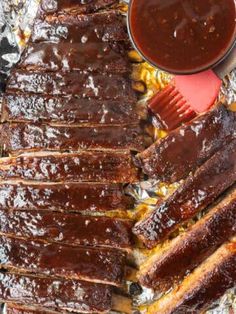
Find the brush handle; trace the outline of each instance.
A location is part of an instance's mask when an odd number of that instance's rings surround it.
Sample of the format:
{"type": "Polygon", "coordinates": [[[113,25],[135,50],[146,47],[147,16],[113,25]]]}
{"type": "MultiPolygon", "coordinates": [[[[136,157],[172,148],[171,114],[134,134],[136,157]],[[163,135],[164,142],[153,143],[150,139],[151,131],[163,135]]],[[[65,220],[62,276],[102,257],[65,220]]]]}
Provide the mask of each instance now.
{"type": "Polygon", "coordinates": [[[225,76],[231,72],[235,67],[236,69],[236,45],[234,45],[234,46],[228,55],[224,60],[223,62],[222,62],[217,66],[213,69],[215,73],[216,73],[219,78],[223,80],[225,76]]]}

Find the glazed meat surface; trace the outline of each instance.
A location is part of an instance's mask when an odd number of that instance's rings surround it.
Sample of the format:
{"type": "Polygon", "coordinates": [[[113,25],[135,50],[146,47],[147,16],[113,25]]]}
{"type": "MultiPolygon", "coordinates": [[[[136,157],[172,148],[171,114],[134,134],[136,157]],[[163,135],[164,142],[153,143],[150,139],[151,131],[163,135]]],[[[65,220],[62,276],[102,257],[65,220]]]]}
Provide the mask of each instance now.
{"type": "Polygon", "coordinates": [[[135,100],[136,96],[134,91],[131,86],[130,80],[126,75],[122,75],[102,73],[94,73],[78,71],[72,71],[67,73],[59,72],[30,72],[18,69],[14,71],[10,77],[7,86],[7,92],[17,92],[41,94],[54,95],[71,95],[71,94],[85,98],[93,98],[103,100],[110,100],[108,99],[117,100],[135,100]]]}
{"type": "Polygon", "coordinates": [[[176,238],[165,248],[153,256],[142,266],[138,275],[140,283],[146,287],[153,288],[159,291],[167,291],[176,283],[180,281],[204,260],[208,257],[222,244],[236,234],[236,187],[232,188],[224,198],[219,201],[209,210],[208,214],[201,219],[194,225],[184,233],[176,238]]]}
{"type": "Polygon", "coordinates": [[[220,248],[208,259],[204,263],[185,279],[183,283],[171,292],[149,307],[148,314],[180,314],[188,312],[189,313],[199,314],[208,309],[209,306],[220,297],[229,289],[234,287],[236,283],[236,243],[232,242],[224,245],[220,248]]]}
{"type": "Polygon", "coordinates": [[[43,277],[38,277],[27,275],[23,275],[11,273],[0,273],[0,293],[1,297],[0,300],[11,303],[31,305],[40,307],[42,311],[47,309],[80,313],[103,312],[109,311],[111,308],[111,296],[112,290],[110,286],[86,282],[85,281],[56,279],[43,277]]]}
{"type": "Polygon", "coordinates": [[[0,260],[0,264],[2,268],[17,272],[38,274],[69,279],[82,280],[100,283],[104,283],[119,286],[122,282],[124,277],[125,253],[120,250],[115,250],[108,248],[93,248],[66,246],[53,243],[47,243],[40,241],[35,241],[19,239],[11,237],[0,236],[1,249],[0,260]]]}
{"type": "Polygon", "coordinates": [[[137,163],[147,175],[162,180],[160,181],[174,182],[185,178],[199,166],[202,164],[227,143],[235,137],[236,121],[236,113],[228,110],[222,104],[211,111],[204,114],[198,117],[194,120],[171,132],[169,134],[166,138],[159,140],[143,152],[140,153],[137,157],[137,163]]]}
{"type": "Polygon", "coordinates": [[[48,242],[54,242],[68,245],[77,246],[81,245],[88,246],[114,247],[124,249],[131,249],[133,242],[131,229],[133,224],[131,220],[105,217],[103,216],[98,217],[45,211],[28,211],[8,210],[4,209],[0,210],[0,233],[5,235],[16,236],[21,238],[30,239],[36,238],[44,240],[48,242]]]}
{"type": "Polygon", "coordinates": [[[166,200],[157,204],[157,208],[137,223],[133,230],[136,235],[144,242],[147,247],[152,248],[158,243],[164,239],[165,239],[182,224],[192,218],[198,213],[209,205],[222,193],[228,188],[236,182],[236,139],[229,144],[210,158],[209,160],[198,169],[194,175],[189,176],[183,184],[166,200]]]}
{"type": "Polygon", "coordinates": [[[6,123],[1,125],[1,140],[6,152],[14,153],[44,150],[51,151],[75,151],[89,149],[95,149],[99,150],[108,149],[115,149],[119,150],[124,149],[138,151],[142,150],[145,145],[145,138],[139,125],[115,126],[100,126],[96,127],[88,126],[56,126],[37,124],[32,124],[14,123],[10,124],[6,123]]]}
{"type": "MultiPolygon", "coordinates": [[[[0,208],[4,210],[8,209],[37,211],[38,210],[45,210],[69,212],[105,212],[115,210],[125,210],[132,207],[133,201],[131,197],[124,195],[123,185],[121,184],[82,183],[48,183],[32,184],[28,182],[21,183],[14,182],[16,183],[4,183],[0,185],[0,190],[1,194],[0,201],[0,208]]],[[[33,175],[34,172],[29,173],[24,169],[16,167],[10,167],[9,172],[12,176],[15,172],[15,175],[22,174],[33,175]]],[[[37,169],[34,169],[35,173],[37,173],[37,169]]]]}
{"type": "Polygon", "coordinates": [[[134,123],[138,122],[138,117],[136,103],[132,101],[99,100],[93,99],[78,98],[71,96],[62,97],[58,96],[52,96],[28,94],[5,94],[3,98],[2,110],[2,114],[1,118],[2,122],[8,121],[21,122],[49,122],[61,124],[102,124],[118,125],[134,123]]]}

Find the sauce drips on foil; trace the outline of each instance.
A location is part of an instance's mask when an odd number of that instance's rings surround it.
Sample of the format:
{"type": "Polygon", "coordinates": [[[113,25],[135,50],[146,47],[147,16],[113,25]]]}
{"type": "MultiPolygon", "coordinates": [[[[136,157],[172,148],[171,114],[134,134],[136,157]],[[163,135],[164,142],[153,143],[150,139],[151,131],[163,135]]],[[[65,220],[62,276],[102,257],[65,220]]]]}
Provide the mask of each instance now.
{"type": "Polygon", "coordinates": [[[129,21],[131,36],[137,48],[147,60],[163,69],[173,73],[186,72],[196,72],[205,69],[218,62],[225,54],[233,44],[236,32],[236,7],[235,0],[133,0],[130,5],[129,21]]]}

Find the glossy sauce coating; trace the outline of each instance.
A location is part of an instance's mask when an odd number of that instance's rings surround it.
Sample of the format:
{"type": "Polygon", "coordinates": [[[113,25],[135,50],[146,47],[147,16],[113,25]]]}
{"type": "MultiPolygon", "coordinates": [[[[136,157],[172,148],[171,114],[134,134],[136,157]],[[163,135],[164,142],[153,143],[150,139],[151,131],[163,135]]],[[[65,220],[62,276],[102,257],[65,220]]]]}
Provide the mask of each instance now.
{"type": "Polygon", "coordinates": [[[45,311],[38,308],[39,309],[32,307],[22,306],[14,304],[7,304],[6,307],[7,314],[53,314],[58,313],[58,312],[47,310],[49,311],[45,310],[45,311]]]}
{"type": "Polygon", "coordinates": [[[97,74],[78,71],[72,71],[66,74],[62,72],[52,73],[30,72],[22,70],[15,70],[10,77],[7,86],[7,92],[26,92],[39,94],[58,95],[66,95],[71,94],[86,98],[92,98],[104,100],[106,99],[119,100],[129,99],[133,100],[137,99],[134,91],[131,86],[131,82],[127,75],[106,74],[102,73],[97,74]]]}
{"type": "Polygon", "coordinates": [[[104,12],[87,15],[79,15],[75,16],[71,15],[53,16],[48,16],[43,19],[37,18],[34,24],[30,41],[33,42],[40,42],[47,41],[59,43],[88,43],[102,43],[127,42],[128,38],[126,26],[124,17],[116,11],[104,11],[104,12]]]}
{"type": "Polygon", "coordinates": [[[41,3],[41,7],[44,12],[47,13],[54,13],[56,12],[58,14],[68,12],[66,13],[75,14],[83,14],[95,12],[98,10],[103,9],[112,5],[113,4],[118,3],[118,0],[90,0],[86,1],[82,0],[56,0],[58,1],[50,0],[43,0],[41,3]]]}
{"type": "MultiPolygon", "coordinates": [[[[133,204],[131,197],[124,195],[123,186],[120,184],[71,183],[31,184],[29,182],[25,182],[25,184],[1,184],[0,205],[0,209],[33,210],[48,210],[70,212],[80,212],[84,211],[93,212],[103,212],[121,209],[119,210],[130,208],[133,204]]],[[[37,166],[34,162],[29,164],[29,162],[25,164],[25,169],[10,166],[9,172],[9,176],[16,177],[19,172],[23,175],[28,178],[36,173],[36,175],[40,175],[37,170],[37,166]]],[[[45,172],[55,169],[53,164],[46,164],[41,164],[41,170],[45,172]]],[[[24,163],[24,159],[19,158],[15,161],[19,164],[22,162],[24,163]]],[[[2,173],[7,171],[4,164],[2,173]]]]}
{"type": "Polygon", "coordinates": [[[100,126],[96,127],[82,126],[54,126],[38,124],[26,124],[16,123],[8,124],[9,123],[1,125],[1,142],[5,147],[5,151],[14,153],[27,151],[28,152],[33,151],[46,150],[75,151],[89,149],[121,149],[128,149],[136,151],[139,151],[143,149],[145,144],[142,130],[139,125],[115,126],[100,126]]]}
{"type": "Polygon", "coordinates": [[[88,71],[94,72],[98,71],[104,73],[129,73],[130,69],[126,53],[124,47],[113,44],[101,43],[74,43],[76,44],[68,43],[39,43],[35,44],[30,44],[25,51],[20,63],[18,67],[30,71],[62,71],[64,72],[76,70],[81,71],[87,70],[88,71]]]}
{"type": "Polygon", "coordinates": [[[196,168],[202,164],[221,148],[229,140],[233,138],[236,127],[236,113],[228,110],[222,104],[211,111],[204,114],[198,117],[194,120],[176,130],[172,131],[166,138],[159,140],[143,152],[137,156],[137,162],[144,172],[150,176],[161,180],[162,181],[174,182],[186,178],[191,171],[193,172],[196,168]]]}
{"type": "Polygon", "coordinates": [[[137,182],[139,179],[139,174],[137,169],[133,165],[131,155],[129,152],[83,152],[72,154],[64,153],[66,154],[56,153],[52,155],[40,153],[23,157],[23,156],[18,159],[3,159],[0,163],[0,170],[2,165],[9,164],[5,168],[6,173],[2,167],[1,177],[10,179],[11,178],[25,179],[37,181],[49,181],[56,182],[60,181],[79,182],[95,182],[120,183],[137,182]],[[27,166],[31,169],[27,171],[27,166]]]}
{"type": "Polygon", "coordinates": [[[98,312],[109,311],[111,308],[111,296],[112,292],[110,286],[86,282],[84,281],[55,279],[49,278],[42,278],[26,275],[22,275],[10,273],[0,273],[0,291],[1,299],[7,302],[13,302],[19,304],[38,306],[43,309],[49,309],[63,311],[71,311],[79,313],[98,312]]]}
{"type": "Polygon", "coordinates": [[[56,96],[52,96],[28,94],[5,94],[3,98],[1,121],[3,122],[7,121],[24,122],[32,121],[33,122],[47,122],[73,124],[78,124],[82,123],[91,124],[123,124],[136,123],[139,119],[136,106],[136,101],[128,101],[102,100],[79,98],[71,96],[62,97],[56,96]]]}
{"type": "Polygon", "coordinates": [[[120,219],[116,218],[86,216],[82,215],[60,213],[44,211],[20,211],[8,210],[4,209],[0,211],[0,233],[6,235],[13,235],[24,238],[33,239],[33,238],[40,239],[50,242],[54,242],[74,246],[82,245],[87,246],[94,246],[113,247],[125,249],[131,248],[132,244],[132,234],[131,229],[133,224],[131,220],[120,219]]]}
{"type": "Polygon", "coordinates": [[[173,73],[194,72],[205,69],[219,61],[232,45],[236,34],[236,8],[234,0],[206,0],[202,1],[196,0],[160,0],[132,0],[130,8],[130,25],[132,36],[137,47],[148,60],[161,68],[173,73]]]}
{"type": "Polygon", "coordinates": [[[211,304],[219,299],[229,289],[234,287],[236,282],[236,242],[231,243],[227,243],[221,247],[208,259],[204,263],[185,279],[182,284],[168,294],[152,305],[150,307],[147,312],[149,314],[179,314],[185,313],[186,309],[188,309],[188,313],[201,313],[208,309],[211,304]]]}
{"type": "Polygon", "coordinates": [[[222,244],[236,234],[236,186],[217,204],[210,209],[209,213],[184,233],[176,238],[165,248],[165,252],[162,250],[145,262],[138,275],[140,283],[145,286],[160,291],[165,292],[167,291],[182,279],[204,260],[208,257],[222,244]]]}
{"type": "Polygon", "coordinates": [[[190,175],[180,187],[166,200],[157,204],[157,208],[142,220],[136,224],[133,230],[136,235],[143,241],[148,248],[153,248],[156,244],[165,239],[182,224],[192,218],[198,213],[209,205],[222,193],[236,181],[236,138],[230,144],[226,145],[223,149],[218,152],[199,168],[194,175],[190,175]]]}
{"type": "Polygon", "coordinates": [[[71,279],[81,280],[104,283],[115,285],[119,285],[122,283],[124,275],[125,255],[121,250],[115,250],[107,248],[93,248],[65,246],[57,244],[46,243],[39,241],[32,241],[8,237],[4,236],[0,236],[1,251],[0,254],[0,265],[5,269],[23,272],[41,274],[71,279]]]}

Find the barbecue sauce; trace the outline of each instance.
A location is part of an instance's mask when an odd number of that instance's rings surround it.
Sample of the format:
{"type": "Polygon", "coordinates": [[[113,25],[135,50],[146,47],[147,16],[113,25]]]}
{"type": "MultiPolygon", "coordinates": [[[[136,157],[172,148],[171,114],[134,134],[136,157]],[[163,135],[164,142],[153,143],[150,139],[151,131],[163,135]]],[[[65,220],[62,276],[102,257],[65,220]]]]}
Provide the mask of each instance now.
{"type": "Polygon", "coordinates": [[[130,30],[134,43],[143,56],[152,63],[163,69],[173,73],[193,73],[207,68],[215,64],[224,57],[226,53],[233,44],[235,37],[236,13],[235,0],[136,0],[131,1],[129,16],[130,18],[130,30]]]}

